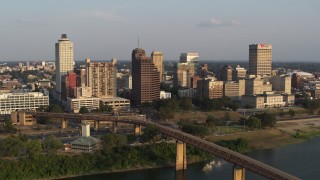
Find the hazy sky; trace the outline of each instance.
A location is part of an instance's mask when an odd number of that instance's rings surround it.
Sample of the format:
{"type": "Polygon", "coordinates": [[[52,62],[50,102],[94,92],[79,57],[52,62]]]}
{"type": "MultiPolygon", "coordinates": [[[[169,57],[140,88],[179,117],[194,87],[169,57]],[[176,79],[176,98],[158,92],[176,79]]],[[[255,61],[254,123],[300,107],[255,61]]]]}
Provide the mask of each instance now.
{"type": "Polygon", "coordinates": [[[54,45],[63,33],[67,34],[69,39],[74,42],[75,56],[76,61],[89,57],[93,59],[109,59],[113,57],[123,60],[129,60],[133,49],[137,47],[138,35],[140,39],[140,46],[150,55],[153,50],[162,51],[166,60],[177,60],[181,52],[199,52],[201,60],[248,60],[248,45],[255,43],[269,43],[273,45],[273,60],[287,60],[296,61],[300,60],[315,61],[320,60],[320,0],[314,0],[209,0],[79,0],[9,0],[1,2],[0,8],[0,61],[54,60],[54,45]]]}

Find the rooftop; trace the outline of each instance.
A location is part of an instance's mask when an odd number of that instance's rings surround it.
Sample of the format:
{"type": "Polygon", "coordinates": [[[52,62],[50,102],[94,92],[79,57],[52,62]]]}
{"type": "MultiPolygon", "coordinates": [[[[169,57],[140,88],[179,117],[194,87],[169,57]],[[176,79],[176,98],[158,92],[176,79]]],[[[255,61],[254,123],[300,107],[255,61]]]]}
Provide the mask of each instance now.
{"type": "Polygon", "coordinates": [[[90,137],[88,137],[83,136],[79,138],[74,141],[71,142],[71,144],[84,145],[89,145],[89,146],[97,144],[101,142],[101,140],[93,137],[88,136],[90,137]]]}

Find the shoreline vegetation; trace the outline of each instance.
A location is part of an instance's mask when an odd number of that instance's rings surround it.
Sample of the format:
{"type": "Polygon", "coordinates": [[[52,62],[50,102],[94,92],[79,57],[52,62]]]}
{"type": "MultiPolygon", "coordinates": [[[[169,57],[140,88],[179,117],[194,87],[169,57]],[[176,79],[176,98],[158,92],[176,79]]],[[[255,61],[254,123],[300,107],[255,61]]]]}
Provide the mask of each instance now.
{"type": "MultiPolygon", "coordinates": [[[[315,121],[299,122],[289,122],[278,124],[276,128],[250,131],[229,134],[222,136],[210,136],[205,139],[214,142],[227,142],[239,140],[239,138],[244,138],[248,144],[248,148],[244,148],[241,153],[245,153],[256,150],[262,149],[266,149],[279,148],[288,145],[298,143],[302,143],[320,135],[320,121],[314,120],[315,121]],[[253,136],[255,139],[254,141],[253,136]]],[[[132,171],[146,169],[152,169],[166,167],[171,167],[175,165],[171,163],[171,165],[155,166],[148,167],[134,168],[123,170],[117,170],[97,172],[87,174],[67,176],[59,177],[61,179],[97,174],[112,173],[132,171]]],[[[208,159],[201,160],[192,162],[188,161],[188,164],[210,160],[208,159]]]]}
{"type": "MultiPolygon", "coordinates": [[[[0,164],[1,170],[0,175],[0,179],[61,179],[98,174],[122,172],[166,167],[170,167],[174,166],[175,154],[175,143],[170,143],[163,142],[159,143],[153,143],[143,146],[116,146],[111,149],[100,150],[95,153],[82,153],[68,154],[59,152],[44,154],[42,153],[36,156],[26,156],[17,158],[11,157],[1,158],[0,164]]],[[[237,132],[221,135],[213,135],[204,137],[207,140],[219,144],[242,153],[260,149],[265,149],[276,148],[295,143],[300,143],[320,135],[320,120],[312,120],[314,121],[286,122],[277,124],[275,128],[260,129],[241,132],[237,132]]],[[[188,164],[214,159],[215,157],[204,152],[188,146],[187,151],[187,160],[188,164]]]]}

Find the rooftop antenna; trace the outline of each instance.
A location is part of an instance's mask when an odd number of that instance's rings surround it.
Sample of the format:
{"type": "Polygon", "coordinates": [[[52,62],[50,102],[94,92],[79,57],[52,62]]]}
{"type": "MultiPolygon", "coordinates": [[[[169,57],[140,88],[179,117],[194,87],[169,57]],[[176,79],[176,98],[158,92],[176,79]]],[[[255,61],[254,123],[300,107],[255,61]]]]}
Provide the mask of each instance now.
{"type": "Polygon", "coordinates": [[[140,44],[139,37],[138,35],[138,37],[138,48],[140,44]]]}

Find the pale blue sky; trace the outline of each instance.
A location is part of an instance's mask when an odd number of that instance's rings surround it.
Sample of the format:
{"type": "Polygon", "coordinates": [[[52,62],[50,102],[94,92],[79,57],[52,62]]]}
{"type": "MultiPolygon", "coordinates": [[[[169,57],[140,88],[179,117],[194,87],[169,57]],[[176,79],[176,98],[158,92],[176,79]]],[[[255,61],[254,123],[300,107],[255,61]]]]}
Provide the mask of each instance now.
{"type": "Polygon", "coordinates": [[[320,60],[320,0],[270,0],[266,1],[258,0],[156,0],[9,0],[0,4],[0,61],[9,61],[16,60],[20,61],[35,60],[54,60],[54,44],[64,32],[75,43],[75,60],[81,60],[88,57],[92,59],[110,59],[114,57],[123,60],[130,60],[131,51],[137,46],[137,37],[140,36],[140,46],[146,50],[148,55],[154,50],[163,51],[165,60],[177,60],[181,52],[199,52],[201,60],[248,60],[248,45],[255,43],[269,43],[273,45],[273,61],[282,60],[296,61],[300,60],[315,61],[320,60]]]}

